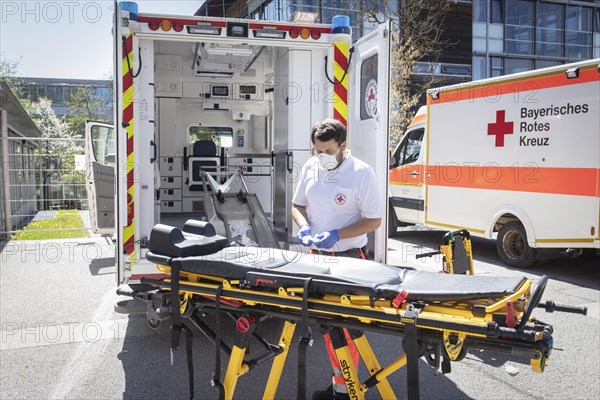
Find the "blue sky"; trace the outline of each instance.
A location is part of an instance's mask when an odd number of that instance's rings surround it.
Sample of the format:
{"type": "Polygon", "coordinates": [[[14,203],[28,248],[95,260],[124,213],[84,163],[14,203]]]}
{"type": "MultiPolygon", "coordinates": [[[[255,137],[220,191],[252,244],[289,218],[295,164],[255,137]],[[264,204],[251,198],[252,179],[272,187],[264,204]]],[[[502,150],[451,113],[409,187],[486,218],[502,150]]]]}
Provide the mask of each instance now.
{"type": "MultiPolygon", "coordinates": [[[[112,30],[113,2],[105,0],[89,1],[46,1],[0,0],[0,58],[19,62],[17,75],[30,77],[88,79],[102,79],[112,74],[112,30]]],[[[200,0],[170,1],[166,0],[138,0],[139,12],[192,15],[204,1],[200,0]]]]}

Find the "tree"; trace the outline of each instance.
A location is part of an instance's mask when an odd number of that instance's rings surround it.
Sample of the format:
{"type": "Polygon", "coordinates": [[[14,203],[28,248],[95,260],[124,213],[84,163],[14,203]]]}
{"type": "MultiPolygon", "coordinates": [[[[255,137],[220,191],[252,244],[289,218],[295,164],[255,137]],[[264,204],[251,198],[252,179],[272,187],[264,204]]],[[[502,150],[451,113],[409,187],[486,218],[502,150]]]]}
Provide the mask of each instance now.
{"type": "Polygon", "coordinates": [[[442,38],[443,30],[443,23],[449,9],[448,0],[402,0],[391,3],[387,0],[383,0],[361,10],[361,17],[364,22],[380,24],[388,20],[392,23],[390,65],[391,108],[390,121],[390,143],[397,143],[408,125],[414,113],[414,109],[428,89],[437,85],[441,81],[433,76],[418,82],[413,79],[415,68],[419,61],[436,62],[441,52],[449,43],[442,38]]]}
{"type": "Polygon", "coordinates": [[[0,59],[0,81],[5,81],[8,85],[11,90],[16,97],[21,100],[23,99],[23,83],[21,79],[17,75],[17,70],[20,60],[18,61],[11,60],[5,59],[0,59]]]}
{"type": "Polygon", "coordinates": [[[75,135],[79,137],[84,137],[85,133],[85,125],[88,120],[101,121],[103,120],[103,110],[105,106],[99,97],[94,95],[90,87],[81,87],[74,92],[67,103],[68,109],[67,122],[69,130],[75,135]]]}
{"type": "Polygon", "coordinates": [[[47,139],[40,142],[40,146],[37,151],[37,160],[40,170],[40,182],[42,186],[44,203],[43,208],[48,209],[51,205],[50,200],[52,196],[50,188],[52,184],[75,183],[80,184],[85,182],[85,177],[82,171],[76,171],[74,154],[83,154],[83,146],[77,144],[76,137],[68,127],[67,123],[56,115],[52,108],[52,101],[46,98],[41,98],[37,101],[25,105],[26,109],[42,133],[42,138],[47,139]]]}

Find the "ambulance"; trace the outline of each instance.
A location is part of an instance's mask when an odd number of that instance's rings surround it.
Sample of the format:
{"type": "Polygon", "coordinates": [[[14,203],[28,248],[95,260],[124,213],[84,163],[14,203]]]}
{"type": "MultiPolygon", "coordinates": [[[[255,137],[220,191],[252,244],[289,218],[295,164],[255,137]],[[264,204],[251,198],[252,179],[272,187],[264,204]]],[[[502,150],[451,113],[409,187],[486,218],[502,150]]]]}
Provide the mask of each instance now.
{"type": "Polygon", "coordinates": [[[418,224],[447,230],[466,229],[473,235],[495,240],[499,258],[510,267],[528,268],[542,259],[557,255],[561,251],[579,255],[583,249],[600,250],[600,58],[587,61],[433,89],[427,92],[427,104],[418,111],[394,152],[389,171],[389,200],[390,204],[389,231],[394,232],[401,223],[418,224]]]}
{"type": "MultiPolygon", "coordinates": [[[[157,272],[155,266],[144,258],[151,229],[158,222],[182,227],[187,219],[201,219],[206,212],[206,197],[216,194],[204,184],[201,170],[230,168],[240,171],[247,190],[258,198],[261,210],[271,223],[281,247],[293,247],[297,229],[291,218],[291,201],[302,166],[311,156],[310,128],[315,121],[330,117],[337,118],[348,125],[349,147],[355,156],[371,165],[379,178],[381,193],[387,193],[388,141],[389,24],[383,24],[352,44],[348,20],[340,16],[333,25],[306,23],[299,17],[294,23],[207,17],[146,14],[139,12],[135,3],[122,1],[115,10],[113,31],[115,62],[115,131],[110,135],[92,123],[87,129],[98,132],[90,138],[112,138],[114,145],[94,139],[97,152],[106,160],[114,160],[115,212],[97,207],[94,221],[115,221],[116,258],[118,266],[118,283],[136,284],[142,276],[151,276],[157,272]],[[114,147],[114,154],[106,154],[107,150],[114,147]]],[[[377,261],[386,262],[387,222],[372,235],[369,244],[377,261]]],[[[93,203],[107,205],[107,184],[93,174],[88,183],[93,203]]],[[[214,176],[220,185],[226,177],[214,176]]],[[[95,175],[102,175],[102,168],[98,167],[95,175]]]]}

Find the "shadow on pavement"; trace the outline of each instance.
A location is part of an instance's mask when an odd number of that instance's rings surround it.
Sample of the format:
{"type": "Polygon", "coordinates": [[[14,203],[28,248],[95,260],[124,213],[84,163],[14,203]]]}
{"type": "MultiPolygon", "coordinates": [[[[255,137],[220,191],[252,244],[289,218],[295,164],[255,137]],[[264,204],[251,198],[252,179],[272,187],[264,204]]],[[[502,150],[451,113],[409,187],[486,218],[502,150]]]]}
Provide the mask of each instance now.
{"type": "MultiPolygon", "coordinates": [[[[568,283],[583,286],[591,289],[600,290],[600,257],[586,255],[579,257],[563,257],[546,260],[540,264],[526,269],[519,269],[508,267],[499,259],[494,241],[476,237],[472,237],[473,257],[476,262],[490,264],[508,271],[520,272],[540,276],[545,275],[554,280],[558,280],[568,283]]],[[[426,252],[439,247],[446,231],[436,230],[404,230],[396,233],[391,238],[407,244],[412,247],[408,250],[408,256],[414,259],[414,255],[426,252]]],[[[475,272],[477,274],[477,264],[475,272]]]]}
{"type": "MultiPolygon", "coordinates": [[[[170,366],[170,334],[167,329],[159,328],[163,333],[151,332],[146,323],[144,315],[131,315],[129,319],[126,336],[119,356],[125,376],[125,389],[122,399],[136,399],[189,398],[189,388],[185,346],[185,335],[182,335],[181,346],[174,354],[174,365],[170,366]]],[[[202,399],[218,399],[220,393],[211,384],[215,363],[215,345],[193,327],[194,333],[193,345],[195,398],[202,399]]],[[[307,398],[311,397],[313,391],[325,389],[330,383],[331,371],[322,336],[318,334],[318,328],[313,326],[314,343],[307,351],[307,398]]],[[[452,375],[439,375],[423,360],[419,360],[421,398],[449,398],[456,399],[469,398],[466,394],[460,390],[452,380],[452,375]]],[[[235,393],[234,399],[262,399],[272,362],[267,361],[239,378],[235,393]]],[[[283,371],[276,396],[277,399],[295,399],[297,387],[297,355],[299,338],[296,333],[283,371]]],[[[371,345],[382,366],[386,365],[402,354],[402,338],[372,333],[366,333],[371,345]]],[[[262,323],[259,329],[263,338],[272,343],[277,343],[281,330],[281,321],[273,319],[262,323]]],[[[398,398],[406,398],[406,372],[403,367],[388,378],[398,398]]],[[[223,340],[231,347],[235,331],[234,321],[226,317],[221,319],[223,340]]],[[[264,353],[263,347],[253,340],[245,359],[258,357],[264,353]]],[[[225,379],[228,357],[222,352],[221,363],[221,381],[225,379]]],[[[381,399],[375,387],[366,393],[366,399],[381,399]]],[[[368,374],[361,362],[360,378],[363,382],[368,374]]],[[[205,322],[214,329],[214,318],[210,315],[205,322]]]]}

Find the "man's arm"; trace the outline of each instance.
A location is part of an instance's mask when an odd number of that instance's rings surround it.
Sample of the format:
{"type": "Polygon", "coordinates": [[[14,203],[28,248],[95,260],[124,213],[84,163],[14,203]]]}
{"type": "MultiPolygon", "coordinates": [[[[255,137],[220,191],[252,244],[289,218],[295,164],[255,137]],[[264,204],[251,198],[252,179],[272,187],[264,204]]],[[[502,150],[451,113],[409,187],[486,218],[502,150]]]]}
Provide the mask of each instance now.
{"type": "Polygon", "coordinates": [[[341,239],[345,239],[361,235],[366,234],[375,230],[380,226],[382,218],[364,218],[354,223],[338,230],[339,238],[341,239]]]}
{"type": "Polygon", "coordinates": [[[301,227],[304,225],[308,224],[308,215],[305,206],[300,206],[296,204],[292,204],[292,217],[297,225],[301,227]]]}

